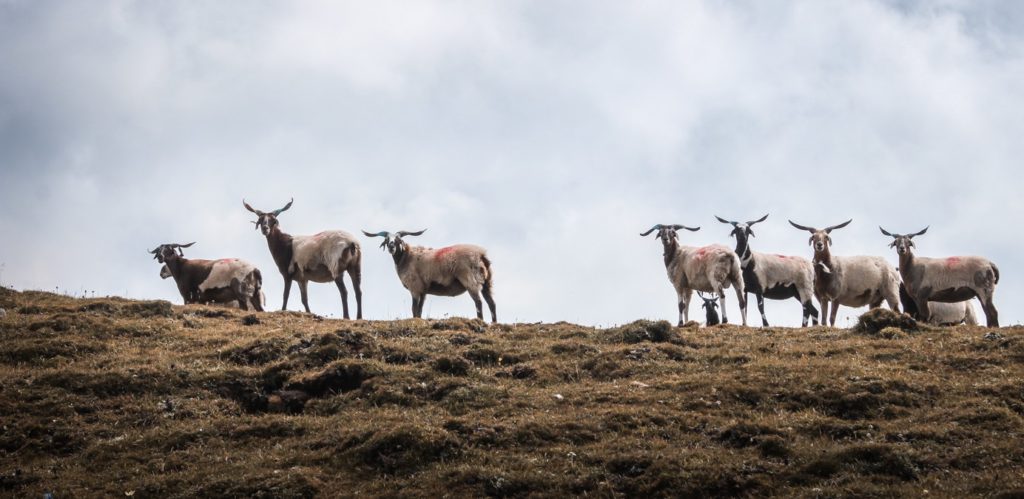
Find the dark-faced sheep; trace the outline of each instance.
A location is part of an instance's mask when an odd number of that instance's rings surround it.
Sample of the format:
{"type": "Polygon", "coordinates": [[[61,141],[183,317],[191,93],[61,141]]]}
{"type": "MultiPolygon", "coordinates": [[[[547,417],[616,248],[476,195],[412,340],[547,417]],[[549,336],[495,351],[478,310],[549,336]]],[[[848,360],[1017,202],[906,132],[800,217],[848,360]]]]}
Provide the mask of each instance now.
{"type": "Polygon", "coordinates": [[[243,200],[244,207],[259,217],[253,223],[264,235],[273,258],[284,280],[282,310],[286,310],[292,281],[298,282],[302,303],[307,313],[311,312],[308,304],[307,285],[310,281],[320,283],[335,282],[340,294],[343,308],[343,318],[349,319],[348,295],[343,276],[347,272],[352,282],[357,304],[357,319],[362,319],[361,290],[361,252],[359,243],[353,235],[341,230],[328,230],[309,236],[290,235],[281,230],[277,217],[292,206],[293,200],[280,209],[268,212],[254,209],[243,200]]]}
{"type": "Polygon", "coordinates": [[[764,326],[769,326],[764,309],[764,298],[779,300],[795,298],[802,304],[802,326],[806,327],[812,317],[814,325],[818,323],[819,312],[814,306],[812,300],[814,293],[814,272],[811,262],[801,257],[754,252],[750,249],[749,238],[755,237],[752,226],[765,220],[768,216],[767,214],[762,218],[744,223],[726,220],[718,216],[714,217],[721,222],[732,225],[733,229],[731,234],[736,240],[735,253],[739,256],[743,272],[743,279],[746,293],[754,293],[764,326]]]}
{"type": "Polygon", "coordinates": [[[262,294],[262,277],[260,271],[253,265],[240,259],[230,258],[215,260],[185,259],[181,248],[191,247],[195,243],[181,244],[161,244],[150,252],[163,266],[160,274],[162,278],[173,277],[180,293],[186,304],[235,303],[243,310],[248,310],[250,306],[258,311],[263,311],[262,294]]]}

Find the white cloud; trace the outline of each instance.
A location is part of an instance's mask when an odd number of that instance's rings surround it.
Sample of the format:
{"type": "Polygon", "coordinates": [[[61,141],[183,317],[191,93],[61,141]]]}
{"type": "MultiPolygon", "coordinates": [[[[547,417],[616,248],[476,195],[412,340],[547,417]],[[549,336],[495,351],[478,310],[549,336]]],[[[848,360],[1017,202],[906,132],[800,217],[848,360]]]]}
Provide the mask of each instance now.
{"type": "MultiPolygon", "coordinates": [[[[809,255],[804,236],[785,224],[786,217],[819,226],[855,217],[855,223],[836,234],[836,253],[882,254],[896,262],[876,226],[905,231],[933,225],[919,245],[925,254],[976,253],[993,257],[1006,277],[997,294],[1004,322],[1021,322],[1010,306],[1024,293],[1012,269],[1021,266],[1017,235],[1004,228],[1024,212],[1011,171],[1023,153],[1022,38],[1024,11],[1011,2],[775,2],[515,3],[440,2],[142,4],[113,0],[99,3],[7,2],[0,8],[0,207],[1,251],[5,282],[20,287],[79,289],[180,300],[142,250],[166,241],[199,240],[190,254],[200,257],[241,256],[263,267],[270,305],[279,306],[281,285],[261,235],[253,231],[240,199],[268,209],[296,197],[295,207],[281,218],[286,230],[305,234],[325,229],[431,229],[420,239],[429,246],[474,241],[491,249],[497,275],[499,315],[508,320],[569,320],[596,325],[675,316],[675,295],[664,274],[659,245],[636,234],[658,221],[704,226],[685,238],[693,244],[732,243],[712,215],[748,219],[772,212],[754,242],[758,251],[809,255]]],[[[386,254],[363,241],[367,317],[407,316],[409,301],[386,254]]],[[[471,300],[430,297],[428,314],[471,314],[471,300]]],[[[333,286],[313,286],[311,304],[319,312],[341,313],[333,286]]],[[[783,324],[799,324],[799,305],[779,302],[769,304],[769,318],[783,324]]]]}

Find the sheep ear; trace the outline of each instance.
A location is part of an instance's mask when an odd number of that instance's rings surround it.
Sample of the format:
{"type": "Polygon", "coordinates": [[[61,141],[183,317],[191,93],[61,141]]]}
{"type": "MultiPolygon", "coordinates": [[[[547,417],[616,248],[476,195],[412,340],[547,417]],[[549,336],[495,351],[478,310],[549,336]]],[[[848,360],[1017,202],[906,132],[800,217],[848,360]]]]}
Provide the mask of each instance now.
{"type": "Polygon", "coordinates": [[[814,236],[810,237],[808,241],[808,245],[811,246],[813,243],[813,237],[814,236]]]}
{"type": "Polygon", "coordinates": [[[896,246],[896,242],[895,239],[888,245],[890,248],[894,248],[896,246]]]}
{"type": "Polygon", "coordinates": [[[908,239],[909,245],[912,247],[916,247],[916,244],[911,240],[913,239],[908,239]]]}
{"type": "Polygon", "coordinates": [[[751,237],[756,237],[756,236],[753,231],[753,230],[749,228],[749,226],[748,225],[747,232],[751,237]]]}
{"type": "Polygon", "coordinates": [[[826,240],[828,245],[830,246],[832,244],[832,240],[830,236],[826,236],[826,240]]]}

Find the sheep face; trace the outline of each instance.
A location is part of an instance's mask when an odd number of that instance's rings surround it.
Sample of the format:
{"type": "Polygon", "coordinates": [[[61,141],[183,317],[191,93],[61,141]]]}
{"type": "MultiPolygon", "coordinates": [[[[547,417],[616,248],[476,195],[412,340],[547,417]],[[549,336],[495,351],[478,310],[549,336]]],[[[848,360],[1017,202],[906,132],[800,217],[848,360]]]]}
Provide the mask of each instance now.
{"type": "Polygon", "coordinates": [[[890,233],[883,228],[879,227],[882,233],[887,236],[893,237],[893,240],[888,247],[894,247],[899,255],[902,256],[910,253],[912,248],[916,247],[915,243],[912,240],[915,236],[924,234],[928,229],[928,227],[914,234],[902,234],[890,233]]]}
{"type": "Polygon", "coordinates": [[[270,212],[266,212],[259,210],[253,208],[243,200],[243,204],[246,209],[258,216],[257,220],[252,222],[255,226],[255,228],[260,230],[264,236],[269,235],[273,229],[278,227],[279,223],[276,217],[290,208],[294,200],[292,199],[282,208],[270,212]]]}
{"type": "Polygon", "coordinates": [[[809,240],[809,245],[811,245],[816,253],[824,252],[832,243],[830,236],[831,231],[837,229],[847,226],[853,220],[851,219],[843,223],[836,225],[827,227],[823,229],[818,229],[811,227],[797,224],[791,220],[789,222],[791,225],[800,230],[805,230],[811,233],[809,240]]]}
{"type": "Polygon", "coordinates": [[[162,266],[159,274],[162,279],[166,279],[172,276],[172,274],[168,266],[166,264],[162,266]]]}
{"type": "Polygon", "coordinates": [[[163,244],[152,250],[150,252],[159,263],[164,264],[168,261],[183,256],[182,248],[189,247],[196,243],[192,242],[185,245],[173,243],[163,244]]]}

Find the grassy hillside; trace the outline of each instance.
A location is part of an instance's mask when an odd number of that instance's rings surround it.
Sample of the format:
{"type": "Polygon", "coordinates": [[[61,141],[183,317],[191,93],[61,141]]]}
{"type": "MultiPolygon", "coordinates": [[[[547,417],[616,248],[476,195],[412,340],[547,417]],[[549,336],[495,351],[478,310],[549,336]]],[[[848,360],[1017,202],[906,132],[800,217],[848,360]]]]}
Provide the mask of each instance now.
{"type": "Polygon", "coordinates": [[[642,322],[601,330],[564,323],[490,326],[474,320],[337,321],[295,313],[248,314],[240,311],[118,299],[75,299],[44,293],[1,290],[0,333],[0,496],[185,497],[304,497],[341,495],[494,496],[786,495],[791,496],[955,496],[1024,493],[1024,329],[967,327],[920,330],[886,327],[884,312],[864,331],[834,329],[674,328],[666,322],[642,322]]]}

